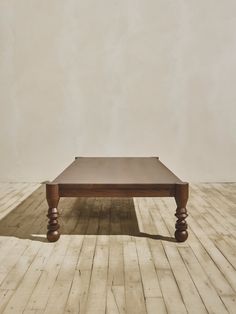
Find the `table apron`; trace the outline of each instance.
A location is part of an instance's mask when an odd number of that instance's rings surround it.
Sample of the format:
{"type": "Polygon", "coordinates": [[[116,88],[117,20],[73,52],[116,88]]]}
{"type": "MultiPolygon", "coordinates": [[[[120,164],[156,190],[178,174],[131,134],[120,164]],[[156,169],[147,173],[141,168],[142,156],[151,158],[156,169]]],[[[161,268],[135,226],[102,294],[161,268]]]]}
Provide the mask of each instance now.
{"type": "Polygon", "coordinates": [[[60,197],[175,197],[175,184],[171,184],[153,185],[150,184],[146,185],[122,185],[96,184],[83,185],[77,184],[59,184],[59,193],[60,197]]]}

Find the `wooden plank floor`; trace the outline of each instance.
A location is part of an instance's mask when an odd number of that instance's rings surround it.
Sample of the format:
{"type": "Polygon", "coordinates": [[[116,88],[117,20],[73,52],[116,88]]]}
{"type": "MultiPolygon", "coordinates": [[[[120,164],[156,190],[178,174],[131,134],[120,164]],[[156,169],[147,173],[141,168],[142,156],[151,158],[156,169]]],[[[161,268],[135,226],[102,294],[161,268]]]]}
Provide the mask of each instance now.
{"type": "Polygon", "coordinates": [[[64,198],[59,202],[61,230],[63,234],[57,243],[47,243],[45,237],[47,221],[46,215],[47,207],[43,185],[24,183],[0,183],[0,313],[60,313],[123,314],[200,313],[236,313],[236,183],[220,184],[191,184],[188,207],[189,239],[184,243],[176,243],[173,238],[175,221],[175,201],[170,198],[79,198],[64,198]]]}

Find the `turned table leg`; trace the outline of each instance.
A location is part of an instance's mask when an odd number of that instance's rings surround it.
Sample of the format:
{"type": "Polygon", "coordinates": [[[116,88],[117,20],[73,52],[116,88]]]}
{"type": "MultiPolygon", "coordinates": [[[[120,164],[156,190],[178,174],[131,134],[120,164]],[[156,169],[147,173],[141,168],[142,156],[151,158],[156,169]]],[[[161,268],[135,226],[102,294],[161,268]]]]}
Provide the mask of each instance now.
{"type": "Polygon", "coordinates": [[[188,187],[188,183],[179,183],[181,184],[176,184],[176,191],[175,198],[177,206],[176,212],[175,216],[177,217],[176,225],[175,226],[176,230],[175,233],[175,237],[178,242],[183,242],[188,238],[187,225],[186,219],[188,215],[187,212],[186,206],[188,199],[189,190],[188,187]]]}
{"type": "Polygon", "coordinates": [[[60,226],[58,223],[58,212],[57,208],[59,201],[60,198],[59,193],[59,189],[57,184],[46,184],[46,198],[49,206],[48,213],[47,217],[49,218],[48,223],[47,230],[48,228],[47,237],[48,241],[50,242],[54,242],[58,240],[60,236],[59,230],[60,226]]]}

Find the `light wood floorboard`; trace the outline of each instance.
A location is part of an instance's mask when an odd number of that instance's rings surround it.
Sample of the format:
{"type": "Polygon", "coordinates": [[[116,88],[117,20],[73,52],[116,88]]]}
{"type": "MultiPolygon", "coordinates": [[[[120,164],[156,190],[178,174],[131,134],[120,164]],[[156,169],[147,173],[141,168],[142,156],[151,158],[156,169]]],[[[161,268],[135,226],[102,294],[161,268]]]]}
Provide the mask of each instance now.
{"type": "Polygon", "coordinates": [[[231,313],[236,314],[236,183],[212,183],[190,184],[190,196],[187,208],[188,212],[189,238],[185,243],[178,243],[174,241],[176,203],[173,198],[61,198],[59,205],[62,236],[57,243],[48,243],[45,236],[47,223],[47,204],[45,198],[45,187],[35,183],[0,183],[0,313],[35,313],[132,314],[190,313],[195,314],[213,313],[218,314],[231,313]]]}

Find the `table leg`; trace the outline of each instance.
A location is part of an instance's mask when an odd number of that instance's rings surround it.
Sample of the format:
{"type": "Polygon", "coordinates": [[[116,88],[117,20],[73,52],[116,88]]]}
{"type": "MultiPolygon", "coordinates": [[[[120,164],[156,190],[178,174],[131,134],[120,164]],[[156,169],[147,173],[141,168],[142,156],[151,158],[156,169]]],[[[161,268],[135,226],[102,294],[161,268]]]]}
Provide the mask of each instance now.
{"type": "Polygon", "coordinates": [[[57,208],[60,198],[59,193],[59,189],[57,184],[52,184],[48,183],[50,184],[46,184],[46,198],[49,206],[48,213],[47,217],[49,218],[47,229],[48,229],[47,236],[48,241],[50,242],[54,242],[58,240],[60,236],[59,230],[60,226],[58,223],[58,212],[57,208]]]}
{"type": "Polygon", "coordinates": [[[175,216],[177,217],[176,225],[175,226],[176,230],[175,233],[175,237],[178,242],[183,242],[188,238],[187,225],[186,219],[188,215],[187,212],[186,206],[188,199],[188,195],[189,191],[188,187],[188,183],[183,183],[179,184],[176,184],[176,191],[175,198],[177,206],[176,212],[175,216]]]}

